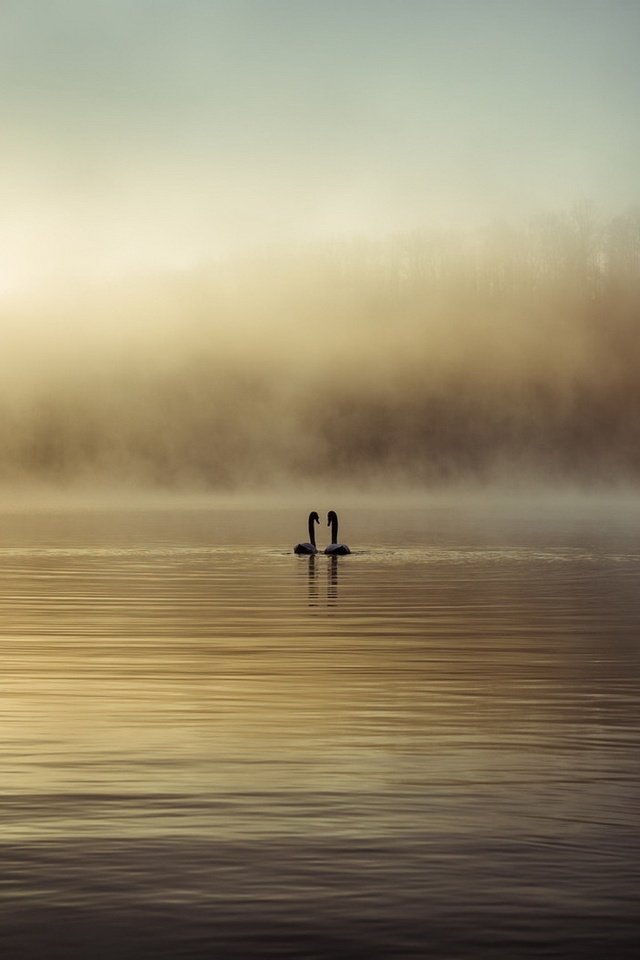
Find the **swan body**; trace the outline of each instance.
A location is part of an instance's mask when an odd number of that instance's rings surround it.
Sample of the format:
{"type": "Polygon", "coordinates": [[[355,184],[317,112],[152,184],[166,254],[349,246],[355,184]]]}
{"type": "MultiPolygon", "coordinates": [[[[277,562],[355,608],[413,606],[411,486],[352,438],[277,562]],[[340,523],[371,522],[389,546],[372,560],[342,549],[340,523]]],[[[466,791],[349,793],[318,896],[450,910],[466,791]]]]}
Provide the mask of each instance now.
{"type": "Polygon", "coordinates": [[[338,530],[338,519],[335,511],[329,511],[326,525],[331,526],[331,544],[325,548],[325,554],[333,556],[342,555],[346,555],[351,553],[350,549],[347,544],[337,542],[338,530]]]}
{"type": "Polygon", "coordinates": [[[317,549],[315,541],[315,523],[320,523],[318,513],[314,511],[309,514],[308,522],[309,542],[302,542],[295,545],[294,549],[294,553],[301,555],[312,555],[317,553],[317,549]]]}

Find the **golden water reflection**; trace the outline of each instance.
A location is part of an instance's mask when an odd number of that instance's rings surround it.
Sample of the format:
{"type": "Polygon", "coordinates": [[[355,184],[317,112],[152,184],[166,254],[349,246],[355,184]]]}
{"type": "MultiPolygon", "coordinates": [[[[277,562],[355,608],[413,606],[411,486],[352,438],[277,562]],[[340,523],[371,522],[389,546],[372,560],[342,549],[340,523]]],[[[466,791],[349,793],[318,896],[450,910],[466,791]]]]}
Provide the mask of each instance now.
{"type": "MultiPolygon", "coordinates": [[[[436,843],[453,902],[482,864],[472,851],[475,843],[517,845],[519,868],[498,859],[506,873],[493,906],[515,897],[521,917],[528,875],[544,849],[564,849],[562,875],[595,911],[602,905],[586,878],[585,864],[599,870],[603,849],[612,860],[608,897],[622,895],[637,872],[637,837],[640,664],[637,655],[640,555],[624,540],[614,545],[473,544],[367,545],[349,557],[295,557],[285,548],[187,541],[103,543],[78,520],[64,543],[2,546],[0,590],[3,671],[0,680],[0,708],[3,842],[22,852],[45,839],[65,845],[109,840],[297,844],[299,857],[308,844],[336,844],[384,844],[395,861],[394,883],[416,890],[436,843]]],[[[368,872],[367,896],[395,897],[383,874],[368,872]]],[[[314,846],[313,861],[324,877],[331,867],[314,846]]]]}

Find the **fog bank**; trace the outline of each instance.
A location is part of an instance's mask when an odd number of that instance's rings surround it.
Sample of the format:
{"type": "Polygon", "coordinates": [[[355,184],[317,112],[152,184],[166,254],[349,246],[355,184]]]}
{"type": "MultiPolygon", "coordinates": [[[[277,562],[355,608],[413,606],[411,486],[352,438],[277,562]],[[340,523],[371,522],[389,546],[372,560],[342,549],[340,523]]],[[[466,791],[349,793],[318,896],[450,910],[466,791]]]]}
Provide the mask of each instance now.
{"type": "Polygon", "coordinates": [[[0,309],[5,345],[1,362],[0,481],[7,485],[34,482],[56,485],[117,483],[170,489],[216,491],[337,482],[367,489],[397,484],[436,486],[453,482],[491,482],[512,478],[525,482],[635,483],[640,477],[640,212],[601,222],[585,207],[524,226],[496,225],[471,235],[421,231],[377,241],[362,239],[286,249],[271,248],[190,271],[131,277],[126,282],[43,291],[31,299],[3,298],[0,309]]]}

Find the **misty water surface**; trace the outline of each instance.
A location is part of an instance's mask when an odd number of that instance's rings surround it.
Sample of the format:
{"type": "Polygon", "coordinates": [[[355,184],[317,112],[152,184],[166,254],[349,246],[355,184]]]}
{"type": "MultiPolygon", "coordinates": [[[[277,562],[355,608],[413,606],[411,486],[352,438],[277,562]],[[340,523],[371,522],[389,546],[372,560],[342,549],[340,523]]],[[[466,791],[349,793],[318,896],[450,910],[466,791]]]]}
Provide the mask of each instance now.
{"type": "Polygon", "coordinates": [[[576,957],[635,957],[640,936],[639,745],[640,512],[634,506],[479,504],[425,502],[419,510],[342,510],[341,538],[352,544],[353,556],[336,559],[295,557],[290,548],[307,534],[304,510],[69,510],[4,513],[0,527],[1,935],[6,957],[576,957]]]}

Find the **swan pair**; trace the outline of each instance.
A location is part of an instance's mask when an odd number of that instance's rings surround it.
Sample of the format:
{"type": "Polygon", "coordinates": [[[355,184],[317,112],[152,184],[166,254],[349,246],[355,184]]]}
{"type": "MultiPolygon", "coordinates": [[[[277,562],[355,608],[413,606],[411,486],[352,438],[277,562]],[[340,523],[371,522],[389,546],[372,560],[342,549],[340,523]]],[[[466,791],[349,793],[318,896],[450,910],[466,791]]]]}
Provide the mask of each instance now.
{"type": "MultiPolygon", "coordinates": [[[[345,555],[351,553],[350,549],[346,544],[338,543],[337,539],[338,531],[338,519],[335,511],[329,511],[326,525],[331,526],[331,544],[325,548],[324,553],[330,555],[345,555]]],[[[299,554],[315,554],[318,552],[315,540],[315,524],[320,522],[318,513],[314,511],[309,514],[308,522],[309,542],[299,543],[294,547],[294,553],[299,554]]]]}

